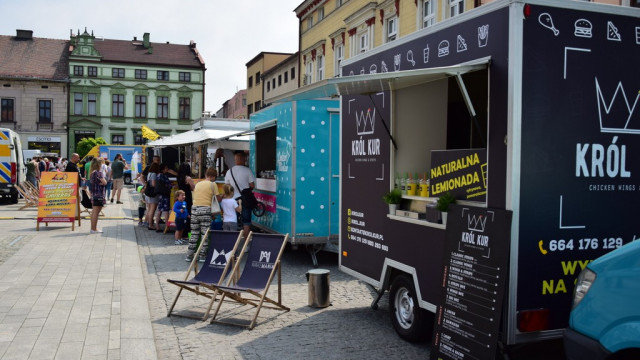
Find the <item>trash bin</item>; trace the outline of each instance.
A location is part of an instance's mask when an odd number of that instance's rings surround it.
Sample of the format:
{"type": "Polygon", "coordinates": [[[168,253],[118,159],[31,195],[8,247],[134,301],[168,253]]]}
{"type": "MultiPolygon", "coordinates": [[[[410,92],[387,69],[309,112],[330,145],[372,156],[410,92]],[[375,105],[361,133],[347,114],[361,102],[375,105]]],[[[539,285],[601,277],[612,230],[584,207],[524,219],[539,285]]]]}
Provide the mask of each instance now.
{"type": "Polygon", "coordinates": [[[308,305],[312,307],[323,308],[330,305],[330,278],[329,280],[330,271],[326,269],[312,269],[306,273],[308,284],[308,305]]]}

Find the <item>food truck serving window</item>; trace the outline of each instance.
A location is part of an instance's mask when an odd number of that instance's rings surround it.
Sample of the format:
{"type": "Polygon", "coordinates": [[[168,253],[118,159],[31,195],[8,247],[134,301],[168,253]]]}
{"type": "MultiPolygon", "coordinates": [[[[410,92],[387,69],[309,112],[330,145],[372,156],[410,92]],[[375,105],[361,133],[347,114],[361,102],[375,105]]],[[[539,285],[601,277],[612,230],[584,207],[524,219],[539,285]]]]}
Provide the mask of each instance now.
{"type": "Polygon", "coordinates": [[[256,151],[255,155],[256,161],[256,175],[261,178],[273,178],[276,167],[276,141],[277,129],[275,120],[260,125],[255,127],[255,137],[256,151]]]}

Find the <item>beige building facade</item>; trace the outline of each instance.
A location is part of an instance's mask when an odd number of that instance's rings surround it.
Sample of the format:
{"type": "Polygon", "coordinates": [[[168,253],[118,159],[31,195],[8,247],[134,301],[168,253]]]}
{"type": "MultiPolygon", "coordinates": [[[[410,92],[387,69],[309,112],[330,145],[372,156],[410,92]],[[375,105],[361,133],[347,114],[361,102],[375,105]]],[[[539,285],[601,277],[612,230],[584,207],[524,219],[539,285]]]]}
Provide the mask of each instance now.
{"type": "Polygon", "coordinates": [[[261,52],[257,55],[246,64],[247,72],[247,93],[246,97],[247,111],[247,119],[254,112],[259,110],[263,107],[262,74],[287,58],[293,54],[290,53],[261,52]]]}
{"type": "Polygon", "coordinates": [[[297,52],[265,72],[262,76],[263,80],[263,101],[265,106],[267,106],[271,103],[271,99],[283,94],[294,90],[298,88],[298,65],[299,53],[297,52]]]}

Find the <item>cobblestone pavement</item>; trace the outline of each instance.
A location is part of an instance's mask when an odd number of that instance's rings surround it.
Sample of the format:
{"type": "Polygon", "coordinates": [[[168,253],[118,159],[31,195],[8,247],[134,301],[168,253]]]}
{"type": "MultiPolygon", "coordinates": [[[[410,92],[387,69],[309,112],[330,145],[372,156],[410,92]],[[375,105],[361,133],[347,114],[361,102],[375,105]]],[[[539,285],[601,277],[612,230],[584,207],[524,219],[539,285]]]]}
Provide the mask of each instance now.
{"type": "MultiPolygon", "coordinates": [[[[189,265],[185,260],[187,245],[174,245],[173,234],[162,234],[137,226],[136,235],[147,265],[145,279],[157,351],[159,359],[385,359],[393,358],[414,359],[427,359],[429,355],[429,343],[412,344],[400,339],[395,332],[389,320],[387,296],[383,297],[378,310],[372,310],[369,306],[374,297],[374,291],[365,284],[338,270],[337,255],[324,252],[319,253],[319,266],[330,270],[330,307],[320,309],[308,307],[308,289],[305,273],[313,268],[310,255],[301,249],[295,251],[287,247],[283,255],[282,278],[283,303],[292,309],[289,313],[262,308],[256,327],[249,331],[244,328],[201,321],[177,316],[167,317],[167,312],[179,288],[169,283],[166,279],[181,279],[189,265]]],[[[184,291],[176,306],[177,314],[203,314],[208,300],[184,291]]],[[[236,319],[250,321],[249,307],[240,307],[224,304],[221,312],[232,310],[236,319]]],[[[270,289],[270,295],[275,296],[276,284],[275,280],[270,289]]]]}

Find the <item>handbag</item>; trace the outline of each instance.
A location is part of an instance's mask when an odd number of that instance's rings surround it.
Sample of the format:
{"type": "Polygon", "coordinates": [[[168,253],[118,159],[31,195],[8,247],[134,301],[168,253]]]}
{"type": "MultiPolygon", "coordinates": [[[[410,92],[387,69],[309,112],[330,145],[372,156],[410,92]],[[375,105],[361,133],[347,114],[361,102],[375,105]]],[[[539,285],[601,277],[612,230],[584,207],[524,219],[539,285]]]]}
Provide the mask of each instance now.
{"type": "MultiPolygon", "coordinates": [[[[212,198],[211,205],[211,213],[212,215],[216,215],[221,213],[221,208],[214,190],[214,194],[212,198]]],[[[213,189],[214,184],[215,185],[212,181],[212,191],[213,189]]]]}
{"type": "Polygon", "coordinates": [[[147,176],[147,181],[145,190],[144,194],[149,197],[154,197],[156,196],[155,189],[151,184],[151,181],[149,180],[149,176],[147,176]]]}
{"type": "MultiPolygon", "coordinates": [[[[258,202],[255,196],[251,187],[250,187],[243,189],[239,192],[241,193],[242,207],[252,210],[253,209],[257,206],[257,202],[258,202]]],[[[232,177],[236,186],[236,188],[239,188],[236,180],[234,175],[233,174],[232,170],[228,170],[231,172],[232,177]]]]}

